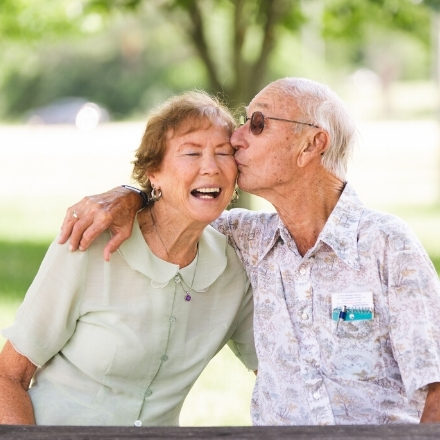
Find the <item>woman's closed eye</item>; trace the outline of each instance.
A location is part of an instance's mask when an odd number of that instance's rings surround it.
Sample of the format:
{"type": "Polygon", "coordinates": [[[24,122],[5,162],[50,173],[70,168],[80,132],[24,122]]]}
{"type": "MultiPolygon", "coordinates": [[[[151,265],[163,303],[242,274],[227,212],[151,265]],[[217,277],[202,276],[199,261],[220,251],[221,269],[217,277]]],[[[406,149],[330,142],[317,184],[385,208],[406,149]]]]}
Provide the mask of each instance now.
{"type": "Polygon", "coordinates": [[[235,153],[235,151],[230,144],[229,144],[216,149],[216,155],[225,156],[233,156],[235,153]]]}
{"type": "Polygon", "coordinates": [[[185,156],[200,156],[202,153],[202,148],[199,148],[195,146],[188,146],[180,150],[180,155],[185,156]]]}

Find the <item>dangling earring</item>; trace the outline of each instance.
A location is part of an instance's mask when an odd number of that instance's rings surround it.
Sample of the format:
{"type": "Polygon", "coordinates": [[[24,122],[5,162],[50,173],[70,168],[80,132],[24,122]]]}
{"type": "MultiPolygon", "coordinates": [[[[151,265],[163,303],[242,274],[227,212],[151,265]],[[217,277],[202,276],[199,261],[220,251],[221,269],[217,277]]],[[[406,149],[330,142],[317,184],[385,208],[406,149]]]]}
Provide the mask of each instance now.
{"type": "Polygon", "coordinates": [[[235,188],[231,199],[230,203],[236,203],[239,199],[239,193],[237,188],[235,188]]]}
{"type": "Polygon", "coordinates": [[[151,199],[155,202],[156,202],[161,198],[162,194],[161,190],[159,188],[156,192],[156,188],[153,186],[151,193],[151,199]]]}

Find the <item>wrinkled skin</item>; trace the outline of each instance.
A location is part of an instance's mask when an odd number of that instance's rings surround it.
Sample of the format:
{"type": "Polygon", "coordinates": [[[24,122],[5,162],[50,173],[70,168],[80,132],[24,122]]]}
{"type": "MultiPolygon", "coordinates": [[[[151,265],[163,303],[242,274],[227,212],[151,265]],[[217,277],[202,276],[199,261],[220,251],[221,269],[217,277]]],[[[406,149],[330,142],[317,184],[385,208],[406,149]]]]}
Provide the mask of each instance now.
{"type": "Polygon", "coordinates": [[[135,192],[122,187],[118,187],[103,194],[84,197],[81,201],[68,208],[64,220],[61,233],[58,240],[60,244],[65,243],[70,238],[70,244],[69,248],[72,252],[78,249],[82,251],[87,249],[93,241],[97,237],[106,229],[110,229],[112,236],[111,240],[107,244],[104,249],[104,260],[109,261],[112,253],[118,249],[122,242],[131,236],[132,228],[136,214],[142,205],[142,198],[135,192]],[[75,210],[78,220],[72,215],[75,210]]]}

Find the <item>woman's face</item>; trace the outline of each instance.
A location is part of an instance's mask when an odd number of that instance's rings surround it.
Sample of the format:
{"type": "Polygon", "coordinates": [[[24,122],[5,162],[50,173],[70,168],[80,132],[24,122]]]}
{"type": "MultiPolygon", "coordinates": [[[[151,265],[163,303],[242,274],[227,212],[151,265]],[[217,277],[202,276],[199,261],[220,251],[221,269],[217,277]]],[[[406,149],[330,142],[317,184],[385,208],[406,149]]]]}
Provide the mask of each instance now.
{"type": "Polygon", "coordinates": [[[218,217],[230,201],[235,185],[237,173],[237,167],[233,156],[234,150],[230,143],[230,138],[226,129],[215,125],[207,125],[199,129],[185,134],[185,130],[173,136],[171,132],[168,136],[167,150],[159,171],[154,173],[149,176],[153,185],[162,190],[162,198],[157,203],[179,216],[183,220],[182,216],[188,220],[208,224],[218,217]]]}

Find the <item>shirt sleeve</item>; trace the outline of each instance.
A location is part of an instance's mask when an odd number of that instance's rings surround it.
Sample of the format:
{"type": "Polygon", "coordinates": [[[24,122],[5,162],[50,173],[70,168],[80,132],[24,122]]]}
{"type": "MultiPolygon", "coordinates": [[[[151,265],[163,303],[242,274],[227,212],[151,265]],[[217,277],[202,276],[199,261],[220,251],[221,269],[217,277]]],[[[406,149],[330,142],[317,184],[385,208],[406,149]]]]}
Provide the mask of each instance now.
{"type": "Polygon", "coordinates": [[[242,263],[245,267],[256,262],[258,258],[259,238],[263,236],[262,230],[266,222],[263,217],[268,214],[255,212],[244,209],[235,208],[228,211],[224,211],[220,217],[212,223],[212,226],[227,237],[229,243],[235,250],[242,263]]]}
{"type": "MultiPolygon", "coordinates": [[[[211,226],[218,231],[227,237],[229,244],[235,249],[237,249],[237,244],[234,237],[232,229],[229,222],[230,220],[230,211],[224,211],[215,221],[211,223],[211,226]]],[[[234,211],[238,211],[235,208],[234,211]]]]}
{"type": "Polygon", "coordinates": [[[228,346],[246,367],[251,370],[258,370],[258,362],[255,347],[253,327],[253,297],[252,288],[249,282],[247,280],[247,289],[240,312],[237,326],[234,333],[228,343],[228,346]]]}
{"type": "Polygon", "coordinates": [[[70,338],[75,330],[77,320],[79,316],[88,256],[88,252],[68,252],[69,243],[61,245],[54,241],[50,246],[35,278],[27,292],[24,300],[17,312],[13,325],[3,330],[2,335],[9,340],[17,351],[39,367],[43,365],[61,349],[70,338]]]}
{"type": "Polygon", "coordinates": [[[390,327],[392,346],[394,356],[398,363],[404,385],[409,396],[418,390],[433,382],[440,382],[440,282],[434,267],[423,247],[407,225],[401,222],[388,237],[386,265],[387,265],[389,295],[390,327]]]}

